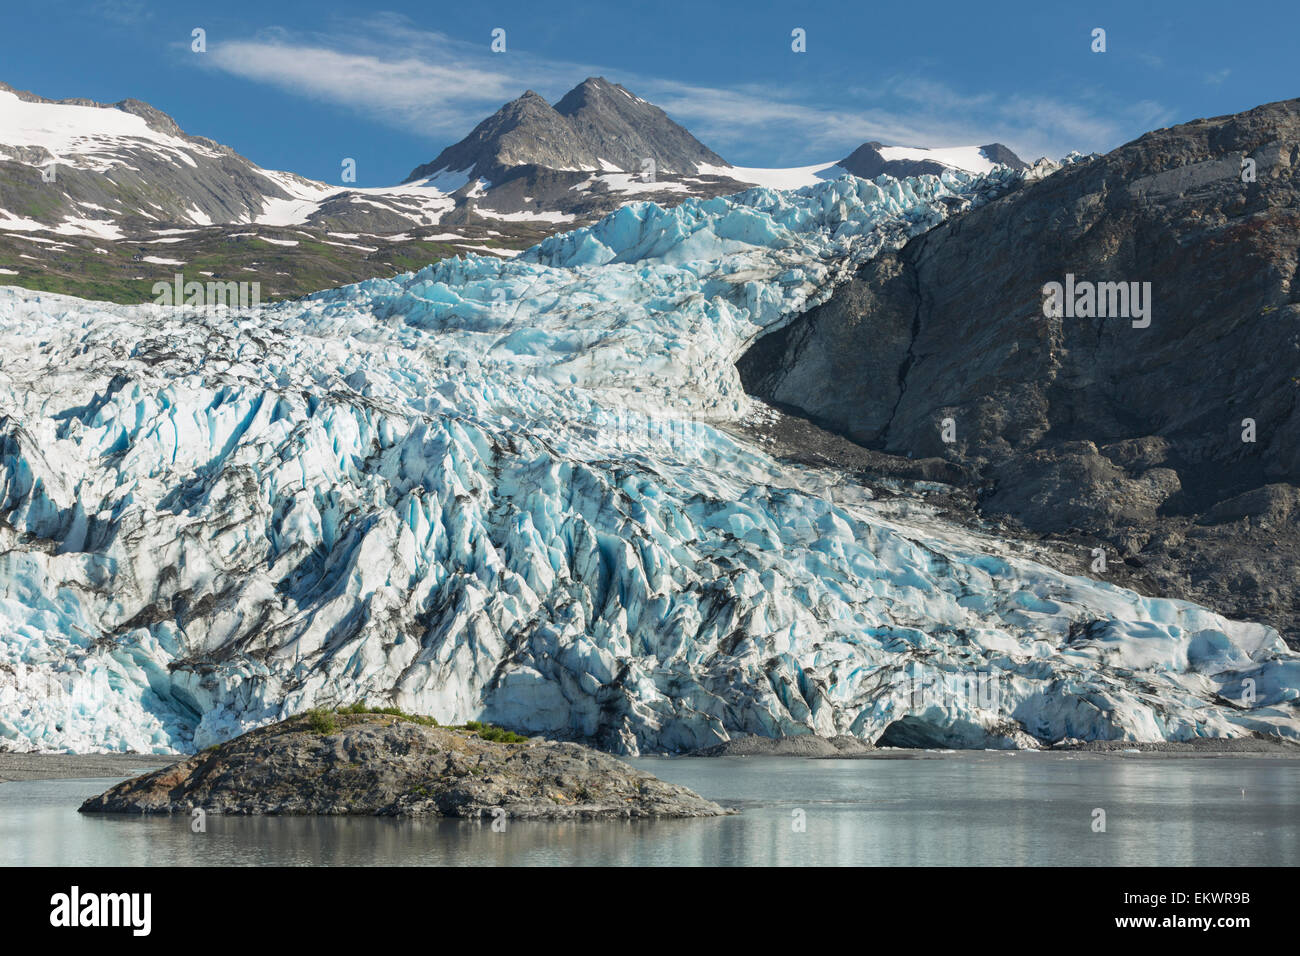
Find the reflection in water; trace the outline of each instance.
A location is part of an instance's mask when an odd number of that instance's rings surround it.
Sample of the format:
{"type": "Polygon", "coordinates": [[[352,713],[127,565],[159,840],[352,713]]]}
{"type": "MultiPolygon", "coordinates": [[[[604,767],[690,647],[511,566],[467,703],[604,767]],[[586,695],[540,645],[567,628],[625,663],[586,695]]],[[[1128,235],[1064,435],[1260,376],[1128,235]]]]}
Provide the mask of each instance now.
{"type": "Polygon", "coordinates": [[[109,780],[34,781],[0,785],[0,864],[126,865],[257,864],[553,865],[1036,864],[1189,865],[1300,864],[1300,761],[1253,757],[1177,758],[980,752],[911,760],[811,760],[795,758],[639,759],[636,765],[744,812],[735,818],[649,822],[509,823],[501,833],[485,822],[334,817],[207,817],[207,833],[192,833],[189,817],[82,816],[74,811],[83,799],[107,788],[109,780]],[[1106,810],[1106,833],[1092,832],[1093,808],[1106,810]]]}

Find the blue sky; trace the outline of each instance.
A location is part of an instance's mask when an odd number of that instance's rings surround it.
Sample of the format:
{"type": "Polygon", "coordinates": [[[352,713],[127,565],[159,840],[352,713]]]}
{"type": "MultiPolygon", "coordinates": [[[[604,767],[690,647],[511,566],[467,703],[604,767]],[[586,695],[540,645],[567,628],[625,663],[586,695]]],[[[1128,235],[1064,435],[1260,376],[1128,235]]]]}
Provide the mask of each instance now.
{"type": "Polygon", "coordinates": [[[103,102],[138,97],[171,114],[186,131],[222,141],[262,165],[337,183],[343,156],[357,159],[358,185],[396,183],[499,106],[530,87],[553,101],[588,75],[601,75],[658,104],[733,164],[759,166],[805,165],[839,158],[864,141],[933,146],[1005,142],[1026,158],[1112,148],[1150,129],[1300,95],[1296,58],[1300,3],[1144,2],[1044,4],[985,2],[678,2],[418,2],[375,0],[375,6],[326,0],[159,2],[143,0],[4,0],[0,81],[50,97],[80,96],[103,102]],[[207,53],[191,52],[191,30],[206,30],[207,53]],[[791,30],[806,30],[807,53],[791,51],[791,30]],[[490,51],[492,29],[506,30],[506,53],[490,51]],[[1095,27],[1106,29],[1107,52],[1090,51],[1095,27]]]}

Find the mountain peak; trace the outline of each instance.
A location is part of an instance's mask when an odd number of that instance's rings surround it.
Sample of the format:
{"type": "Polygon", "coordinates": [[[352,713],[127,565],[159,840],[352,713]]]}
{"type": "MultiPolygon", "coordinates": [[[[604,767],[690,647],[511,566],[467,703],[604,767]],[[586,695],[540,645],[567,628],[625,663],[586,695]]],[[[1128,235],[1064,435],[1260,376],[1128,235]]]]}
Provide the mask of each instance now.
{"type": "MultiPolygon", "coordinates": [[[[11,94],[22,102],[52,106],[76,106],[108,110],[116,110],[137,116],[144,121],[149,128],[161,133],[179,138],[196,139],[202,138],[188,136],[171,116],[143,101],[132,98],[124,99],[115,103],[103,103],[83,97],[75,97],[59,99],[50,99],[25,90],[20,90],[0,80],[0,92],[11,94]]],[[[203,140],[206,144],[212,141],[203,140]]]]}
{"type": "Polygon", "coordinates": [[[1030,168],[1011,149],[1000,143],[979,146],[939,148],[887,146],[877,141],[870,141],[860,146],[837,164],[859,178],[872,180],[883,173],[898,178],[928,174],[938,175],[948,169],[959,169],[976,173],[987,172],[996,163],[1019,169],[1030,168]]]}
{"type": "Polygon", "coordinates": [[[539,165],[558,169],[579,168],[597,165],[596,158],[588,155],[575,143],[567,123],[539,93],[529,89],[481,122],[461,141],[445,149],[432,161],[413,170],[407,181],[423,178],[442,171],[467,171],[471,178],[497,182],[512,168],[524,165],[539,165]]]}
{"type": "Polygon", "coordinates": [[[555,107],[599,157],[624,169],[639,170],[646,159],[653,160],[662,172],[695,173],[700,164],[726,166],[726,161],[702,144],[688,131],[675,122],[660,108],[603,77],[589,77],[566,94],[555,107]]]}
{"type": "Polygon", "coordinates": [[[565,108],[565,104],[578,104],[599,96],[620,91],[627,93],[625,89],[618,85],[610,82],[603,77],[589,77],[566,93],[556,105],[557,111],[562,113],[571,112],[565,108]]]}
{"type": "Polygon", "coordinates": [[[645,160],[653,160],[661,172],[696,172],[701,163],[722,166],[727,164],[660,109],[603,77],[591,76],[573,88],[553,106],[531,89],[477,126],[465,139],[443,151],[434,161],[417,168],[408,179],[418,179],[445,170],[471,170],[471,176],[497,183],[510,176],[510,170],[522,166],[540,166],[556,170],[599,169],[610,164],[625,170],[640,170],[645,160]]]}
{"type": "Polygon", "coordinates": [[[992,143],[980,147],[980,152],[993,162],[1009,166],[1016,169],[1027,169],[1031,167],[1008,147],[1000,143],[992,143]]]}
{"type": "MultiPolygon", "coordinates": [[[[491,123],[493,118],[534,114],[546,115],[555,113],[552,107],[544,97],[532,90],[527,90],[518,97],[502,105],[493,116],[488,118],[484,123],[491,123]]],[[[481,123],[480,128],[485,124],[481,123]]]]}

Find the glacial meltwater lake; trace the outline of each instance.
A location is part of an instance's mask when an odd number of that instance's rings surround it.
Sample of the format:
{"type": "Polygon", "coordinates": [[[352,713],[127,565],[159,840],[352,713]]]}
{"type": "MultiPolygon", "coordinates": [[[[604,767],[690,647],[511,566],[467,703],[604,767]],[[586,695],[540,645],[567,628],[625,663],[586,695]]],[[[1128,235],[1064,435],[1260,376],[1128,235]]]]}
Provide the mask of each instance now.
{"type": "Polygon", "coordinates": [[[331,817],[208,818],[206,833],[193,833],[190,818],[80,815],[79,802],[116,782],[109,778],[0,783],[0,865],[478,865],[1166,865],[1294,865],[1300,862],[1300,760],[1276,757],[966,752],[865,760],[758,757],[633,759],[635,765],[743,812],[728,818],[653,822],[569,823],[510,822],[499,832],[489,822],[331,817]],[[1093,832],[1097,809],[1105,811],[1105,832],[1093,832]]]}

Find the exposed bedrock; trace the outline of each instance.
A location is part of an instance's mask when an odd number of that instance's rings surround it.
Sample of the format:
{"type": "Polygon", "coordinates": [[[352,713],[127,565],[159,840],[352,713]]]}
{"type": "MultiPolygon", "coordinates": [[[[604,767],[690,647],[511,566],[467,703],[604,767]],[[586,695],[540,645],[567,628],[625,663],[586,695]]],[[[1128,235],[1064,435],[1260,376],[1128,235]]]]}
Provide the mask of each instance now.
{"type": "Polygon", "coordinates": [[[866,448],[915,459],[944,458],[953,465],[945,479],[977,493],[984,514],[1015,519],[1037,534],[1094,536],[1107,545],[1108,560],[1141,569],[1139,587],[1275,626],[1295,645],[1300,632],[1300,407],[1300,295],[1295,287],[1300,226],[1300,100],[1155,131],[1102,157],[1077,164],[954,219],[865,264],[829,301],[755,343],[738,364],[748,391],[866,448]],[[1068,282],[1117,282],[1151,297],[1119,316],[1120,291],[1055,318],[1044,317],[1044,284],[1068,282]],[[1242,171],[1253,160],[1254,182],[1242,171]]]}

